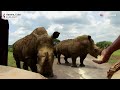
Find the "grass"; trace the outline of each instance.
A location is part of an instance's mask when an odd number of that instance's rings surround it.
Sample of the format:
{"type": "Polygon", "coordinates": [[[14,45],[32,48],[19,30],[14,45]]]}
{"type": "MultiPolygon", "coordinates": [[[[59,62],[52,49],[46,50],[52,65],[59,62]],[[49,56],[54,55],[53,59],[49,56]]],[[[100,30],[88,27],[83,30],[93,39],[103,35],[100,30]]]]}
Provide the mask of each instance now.
{"type": "Polygon", "coordinates": [[[111,56],[109,61],[108,62],[108,63],[113,64],[119,61],[117,60],[120,60],[120,50],[118,50],[114,52],[111,56]]]}
{"type": "Polygon", "coordinates": [[[108,63],[113,64],[117,62],[119,60],[114,59],[110,59],[108,62],[108,63]]]}
{"type": "Polygon", "coordinates": [[[116,51],[111,55],[117,56],[120,56],[120,50],[118,50],[116,51]]]}
{"type": "Polygon", "coordinates": [[[13,56],[13,52],[8,52],[8,66],[16,67],[16,64],[13,56]]]}
{"type": "MultiPolygon", "coordinates": [[[[13,52],[8,51],[8,66],[17,67],[16,65],[16,61],[15,61],[13,56],[13,52]]],[[[23,62],[19,62],[21,63],[21,69],[23,65],[23,62]]]]}
{"type": "MultiPolygon", "coordinates": [[[[110,58],[110,60],[108,62],[109,64],[113,64],[116,63],[117,61],[120,60],[120,50],[118,50],[113,53],[110,58]]],[[[8,52],[8,66],[16,67],[16,64],[14,58],[13,58],[13,53],[12,52],[8,52]]],[[[22,63],[21,63],[22,64],[22,63]]],[[[21,66],[22,66],[22,65],[21,66]]]]}

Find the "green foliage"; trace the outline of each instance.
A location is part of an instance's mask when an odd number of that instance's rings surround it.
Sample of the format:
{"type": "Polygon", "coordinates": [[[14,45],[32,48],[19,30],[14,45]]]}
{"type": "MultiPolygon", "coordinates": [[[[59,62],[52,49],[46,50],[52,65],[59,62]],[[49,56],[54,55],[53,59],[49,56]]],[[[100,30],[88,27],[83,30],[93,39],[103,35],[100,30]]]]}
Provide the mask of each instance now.
{"type": "Polygon", "coordinates": [[[8,45],[8,48],[12,48],[12,45],[8,45]]]}
{"type": "Polygon", "coordinates": [[[107,62],[110,64],[114,64],[119,60],[111,59],[107,62]]]}
{"type": "Polygon", "coordinates": [[[59,43],[61,41],[58,39],[54,39],[54,43],[55,45],[59,43]]]}
{"type": "Polygon", "coordinates": [[[13,52],[13,48],[8,48],[9,53],[10,52],[13,52]]]}
{"type": "Polygon", "coordinates": [[[120,60],[120,50],[116,50],[118,51],[113,52],[111,56],[109,61],[108,62],[108,63],[113,64],[114,64],[119,61],[117,60],[120,60]]]}
{"type": "Polygon", "coordinates": [[[8,66],[16,67],[16,64],[14,59],[13,54],[12,52],[8,52],[8,66]]]}
{"type": "Polygon", "coordinates": [[[105,48],[106,48],[112,44],[112,42],[108,41],[100,41],[102,42],[98,42],[95,44],[99,47],[104,49],[105,48]]]}
{"type": "Polygon", "coordinates": [[[13,52],[13,49],[12,45],[8,45],[8,50],[9,52],[13,52]]]}
{"type": "Polygon", "coordinates": [[[120,50],[118,50],[114,52],[113,53],[112,55],[116,56],[120,56],[120,50]]]}

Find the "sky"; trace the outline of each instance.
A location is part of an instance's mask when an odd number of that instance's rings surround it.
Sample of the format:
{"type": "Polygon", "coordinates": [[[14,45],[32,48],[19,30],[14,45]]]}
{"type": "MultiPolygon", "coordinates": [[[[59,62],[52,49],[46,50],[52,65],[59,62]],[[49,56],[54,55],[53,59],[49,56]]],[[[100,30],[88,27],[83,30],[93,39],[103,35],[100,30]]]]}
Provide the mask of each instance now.
{"type": "Polygon", "coordinates": [[[78,36],[86,34],[87,35],[91,35],[92,39],[96,42],[105,41],[109,41],[113,42],[120,34],[120,11],[4,11],[2,12],[2,16],[4,15],[6,16],[2,18],[9,20],[9,45],[11,45],[16,41],[31,33],[32,31],[38,27],[44,27],[47,31],[49,35],[53,35],[51,34],[55,31],[61,32],[58,38],[59,40],[72,39],[78,36]]]}

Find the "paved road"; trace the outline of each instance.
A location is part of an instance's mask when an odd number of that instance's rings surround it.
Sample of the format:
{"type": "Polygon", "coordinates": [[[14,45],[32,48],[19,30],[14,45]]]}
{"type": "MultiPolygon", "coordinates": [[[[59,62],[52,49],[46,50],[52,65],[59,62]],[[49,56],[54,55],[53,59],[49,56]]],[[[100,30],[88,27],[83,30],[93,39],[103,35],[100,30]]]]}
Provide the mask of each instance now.
{"type": "MultiPolygon", "coordinates": [[[[107,79],[106,74],[107,76],[107,71],[108,71],[111,65],[107,64],[109,63],[101,64],[100,65],[93,62],[92,60],[95,59],[95,58],[89,55],[88,54],[85,60],[84,59],[84,64],[87,66],[83,67],[79,67],[79,66],[76,68],[72,67],[69,65],[65,65],[64,62],[63,55],[61,58],[61,63],[63,64],[59,65],[57,63],[57,59],[55,59],[53,66],[54,75],[56,75],[52,78],[48,78],[51,79],[107,79]]],[[[77,58],[77,65],[79,65],[79,58],[77,58]]],[[[70,58],[68,60],[71,64],[71,58],[70,58]]]]}

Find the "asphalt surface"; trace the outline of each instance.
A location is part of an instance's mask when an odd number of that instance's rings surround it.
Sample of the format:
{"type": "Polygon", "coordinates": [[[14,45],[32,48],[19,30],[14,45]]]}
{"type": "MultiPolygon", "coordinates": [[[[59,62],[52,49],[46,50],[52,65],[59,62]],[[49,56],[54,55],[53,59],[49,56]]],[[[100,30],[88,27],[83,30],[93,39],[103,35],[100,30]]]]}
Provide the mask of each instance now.
{"type": "Polygon", "coordinates": [[[87,66],[83,67],[79,67],[80,62],[79,58],[77,58],[76,62],[78,66],[78,67],[72,67],[70,66],[72,61],[70,57],[68,60],[70,63],[70,65],[65,65],[65,62],[63,56],[61,56],[61,63],[63,64],[59,65],[57,63],[57,58],[55,58],[53,66],[53,69],[54,77],[48,79],[107,79],[107,72],[111,66],[111,65],[107,63],[101,64],[97,64],[92,61],[94,58],[95,60],[95,58],[89,55],[88,54],[84,61],[84,64],[87,66]]]}

